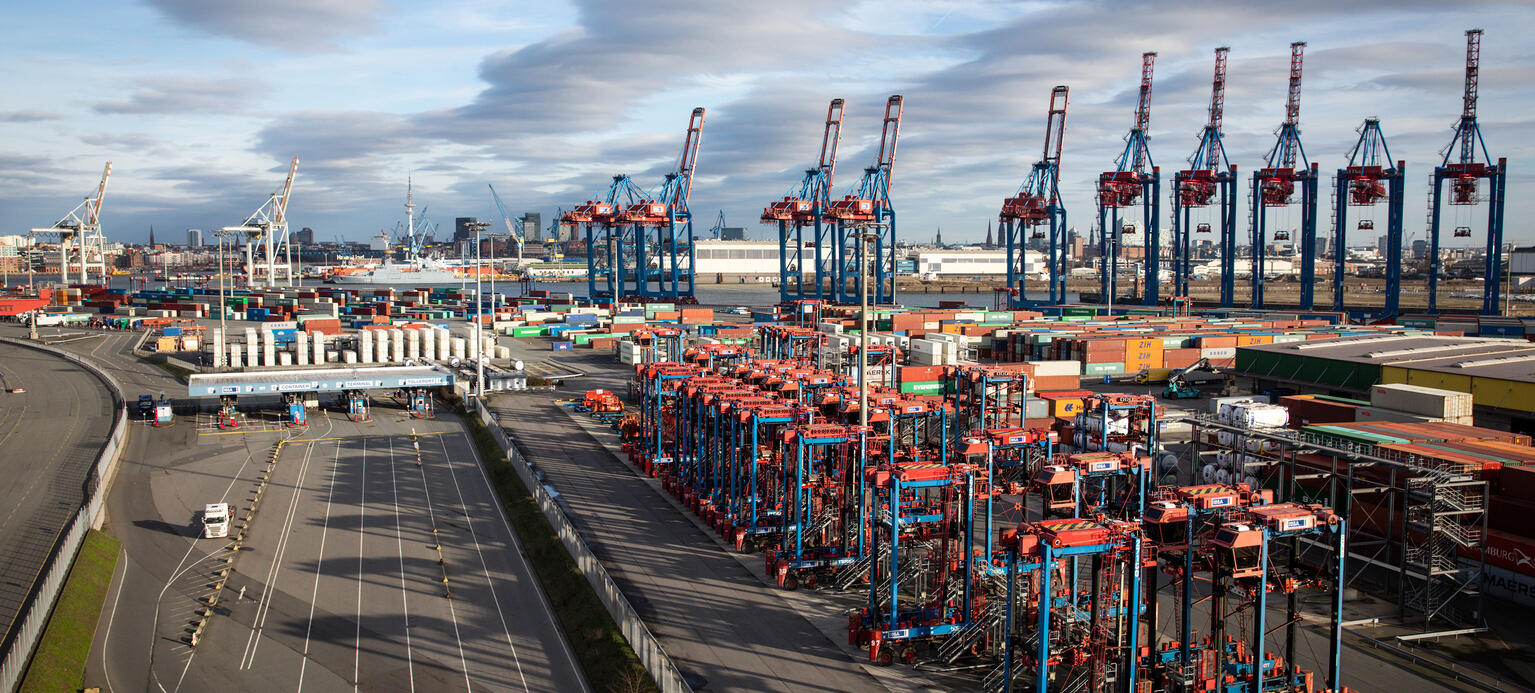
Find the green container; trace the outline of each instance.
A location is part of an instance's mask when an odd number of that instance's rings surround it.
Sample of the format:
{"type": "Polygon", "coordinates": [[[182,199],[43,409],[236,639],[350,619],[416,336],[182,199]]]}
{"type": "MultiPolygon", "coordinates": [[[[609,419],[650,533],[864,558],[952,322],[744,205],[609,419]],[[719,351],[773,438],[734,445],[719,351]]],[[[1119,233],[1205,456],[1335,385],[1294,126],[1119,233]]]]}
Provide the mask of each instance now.
{"type": "Polygon", "coordinates": [[[1083,365],[1083,374],[1088,376],[1103,375],[1116,375],[1125,373],[1125,364],[1122,362],[1113,362],[1109,363],[1089,363],[1083,365]]]}
{"type": "Polygon", "coordinates": [[[546,334],[546,329],[542,327],[526,327],[521,327],[513,328],[512,333],[512,337],[537,337],[546,334]]]}
{"type": "Polygon", "coordinates": [[[944,386],[942,381],[916,381],[912,382],[900,382],[899,389],[901,393],[922,394],[941,394],[944,390],[944,386]]]}
{"type": "Polygon", "coordinates": [[[608,333],[578,333],[580,334],[571,335],[574,339],[573,340],[576,345],[586,345],[593,339],[611,337],[612,335],[608,333]]]}
{"type": "Polygon", "coordinates": [[[1062,309],[1062,315],[1063,319],[1069,319],[1073,317],[1092,317],[1097,315],[1097,309],[1085,307],[1066,307],[1062,309]]]}
{"type": "Polygon", "coordinates": [[[984,314],[984,322],[998,322],[1006,324],[1011,324],[1013,317],[1012,312],[998,311],[989,311],[984,314]]]}

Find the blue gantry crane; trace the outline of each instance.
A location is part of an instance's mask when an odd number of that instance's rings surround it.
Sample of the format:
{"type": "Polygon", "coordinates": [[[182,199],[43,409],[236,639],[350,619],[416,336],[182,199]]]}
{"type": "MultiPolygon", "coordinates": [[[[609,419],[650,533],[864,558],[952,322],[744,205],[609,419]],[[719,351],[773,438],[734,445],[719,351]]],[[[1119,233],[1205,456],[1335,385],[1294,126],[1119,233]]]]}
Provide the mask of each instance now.
{"type": "Polygon", "coordinates": [[[873,260],[870,272],[872,284],[871,298],[874,304],[894,303],[896,286],[895,263],[896,239],[896,214],[890,198],[890,185],[904,102],[902,95],[891,95],[887,101],[883,118],[880,145],[873,165],[865,169],[863,174],[842,199],[832,201],[826,215],[835,222],[833,257],[835,265],[833,298],[842,303],[857,304],[864,289],[859,269],[865,260],[864,253],[868,244],[862,239],[865,233],[873,233],[873,260]]]}
{"type": "Polygon", "coordinates": [[[693,108],[677,166],[653,192],[640,189],[628,175],[616,175],[600,200],[590,200],[561,215],[561,222],[582,225],[586,230],[589,292],[593,299],[691,299],[694,291],[694,237],[688,204],[705,112],[704,107],[693,108]]]}
{"type": "Polygon", "coordinates": [[[1433,171],[1429,232],[1428,313],[1437,313],[1437,291],[1440,272],[1440,247],[1444,181],[1451,180],[1448,204],[1456,208],[1455,238],[1470,238],[1473,234],[1470,226],[1461,224],[1463,214],[1460,210],[1485,202],[1488,209],[1483,290],[1482,315],[1499,314],[1503,268],[1503,225],[1507,163],[1506,158],[1501,158],[1493,165],[1478,125],[1476,113],[1479,78],[1479,58],[1482,29],[1467,30],[1466,68],[1462,115],[1454,128],[1455,135],[1443,152],[1443,162],[1433,171]],[[1480,194],[1480,181],[1485,178],[1488,182],[1487,195],[1480,194]]]}
{"type": "Polygon", "coordinates": [[[805,171],[801,182],[780,200],[775,200],[764,209],[760,221],[765,224],[777,224],[778,230],[780,269],[780,299],[784,302],[803,299],[824,299],[830,297],[840,272],[836,271],[833,259],[832,224],[825,218],[830,205],[830,189],[833,183],[844,110],[844,99],[836,98],[831,100],[827,111],[820,154],[817,165],[805,171]],[[807,291],[803,281],[807,267],[813,268],[815,286],[807,291]],[[808,249],[804,236],[806,228],[811,229],[812,237],[808,249]]]}
{"type": "Polygon", "coordinates": [[[1364,208],[1373,208],[1384,200],[1387,208],[1386,232],[1387,250],[1385,269],[1386,283],[1383,317],[1395,317],[1399,312],[1399,301],[1401,290],[1404,198],[1405,194],[1405,161],[1393,161],[1377,118],[1367,118],[1357,132],[1361,135],[1349,153],[1348,166],[1339,169],[1335,180],[1333,256],[1333,311],[1345,311],[1344,281],[1347,257],[1348,217],[1350,207],[1361,207],[1361,214],[1356,226],[1358,231],[1375,231],[1374,217],[1366,216],[1364,208]]]}
{"type": "Polygon", "coordinates": [[[1199,234],[1209,234],[1213,231],[1211,222],[1194,219],[1193,210],[1218,205],[1220,264],[1220,307],[1232,307],[1234,302],[1237,201],[1237,167],[1228,160],[1222,140],[1222,128],[1228,47],[1217,47],[1215,51],[1215,66],[1208,120],[1200,136],[1199,146],[1188,160],[1190,167],[1174,174],[1172,187],[1173,275],[1176,296],[1190,297],[1194,240],[1199,234]]]}
{"type": "Polygon", "coordinates": [[[1157,305],[1159,298],[1160,242],[1159,223],[1160,169],[1153,164],[1148,145],[1148,132],[1152,83],[1156,52],[1145,52],[1142,57],[1141,79],[1133,126],[1125,138],[1126,146],[1116,161],[1116,170],[1100,174],[1097,184],[1097,198],[1099,217],[1099,248],[1104,250],[1100,269],[1101,296],[1109,300],[1118,263],[1117,252],[1111,250],[1119,245],[1113,234],[1127,235],[1134,232],[1135,226],[1128,222],[1121,226],[1120,209],[1140,205],[1142,209],[1142,225],[1145,253],[1145,278],[1143,294],[1146,305],[1157,305]]]}
{"type": "MultiPolygon", "coordinates": [[[[1291,43],[1289,83],[1285,119],[1276,133],[1276,142],[1265,158],[1265,167],[1254,172],[1252,181],[1251,238],[1252,248],[1251,287],[1251,308],[1264,308],[1264,281],[1269,210],[1273,208],[1287,208],[1293,204],[1297,182],[1301,190],[1301,224],[1299,229],[1301,252],[1299,308],[1307,311],[1314,307],[1314,292],[1319,165],[1308,162],[1300,140],[1299,117],[1302,71],[1305,42],[1291,43]]],[[[1274,232],[1274,240],[1291,241],[1292,230],[1282,225],[1274,232]]]]}
{"type": "Polygon", "coordinates": [[[1069,93],[1068,86],[1060,85],[1052,89],[1041,159],[1033,164],[1029,174],[1014,196],[1004,199],[999,218],[999,234],[1004,238],[1007,255],[1007,286],[1010,307],[1023,308],[1034,306],[1027,297],[1024,265],[1026,237],[1044,239],[1046,232],[1038,227],[1048,226],[1048,243],[1049,303],[1056,304],[1066,301],[1066,212],[1058,189],[1059,169],[1069,93]]]}

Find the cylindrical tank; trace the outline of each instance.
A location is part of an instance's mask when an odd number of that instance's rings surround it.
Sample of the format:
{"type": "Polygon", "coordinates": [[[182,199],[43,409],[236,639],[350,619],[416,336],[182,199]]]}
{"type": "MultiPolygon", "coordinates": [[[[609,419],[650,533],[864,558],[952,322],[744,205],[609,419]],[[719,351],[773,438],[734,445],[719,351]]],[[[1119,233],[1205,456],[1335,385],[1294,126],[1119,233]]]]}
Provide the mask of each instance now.
{"type": "Polygon", "coordinates": [[[1214,465],[1205,465],[1201,471],[1201,476],[1202,482],[1208,484],[1215,483],[1217,476],[1218,468],[1214,465]]]}

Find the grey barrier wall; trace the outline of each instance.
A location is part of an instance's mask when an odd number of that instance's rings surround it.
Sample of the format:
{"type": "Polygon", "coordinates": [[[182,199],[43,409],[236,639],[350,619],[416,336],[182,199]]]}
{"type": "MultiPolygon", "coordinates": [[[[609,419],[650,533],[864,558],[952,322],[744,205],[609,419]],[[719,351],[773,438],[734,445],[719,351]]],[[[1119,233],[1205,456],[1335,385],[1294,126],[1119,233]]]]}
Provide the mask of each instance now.
{"type": "Polygon", "coordinates": [[[481,422],[488,428],[556,533],[637,655],[642,664],[664,693],[693,693],[691,688],[614,581],[542,484],[535,477],[532,470],[517,448],[506,437],[499,424],[479,399],[472,399],[481,422]]]}
{"type": "Polygon", "coordinates": [[[56,542],[49,560],[41,572],[28,601],[18,614],[9,645],[0,661],[0,691],[13,691],[18,688],[29,659],[39,640],[87,531],[94,527],[99,528],[108,483],[115,473],[126,433],[126,400],[120,385],[108,374],[88,361],[69,352],[17,339],[0,337],[1,341],[43,351],[66,359],[83,367],[105,383],[112,396],[116,414],[110,434],[92,467],[88,495],[56,542]]]}

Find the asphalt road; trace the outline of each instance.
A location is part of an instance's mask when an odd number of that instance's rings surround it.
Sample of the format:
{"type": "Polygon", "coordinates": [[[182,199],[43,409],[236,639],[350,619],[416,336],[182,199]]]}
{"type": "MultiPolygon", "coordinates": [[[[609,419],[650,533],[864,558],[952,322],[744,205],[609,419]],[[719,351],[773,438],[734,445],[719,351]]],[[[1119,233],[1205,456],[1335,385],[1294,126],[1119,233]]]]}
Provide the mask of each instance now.
{"type": "MultiPolygon", "coordinates": [[[[287,443],[225,592],[226,617],[213,620],[187,675],[186,690],[433,690],[579,691],[587,687],[479,467],[469,439],[452,421],[410,423],[424,435],[345,435],[287,443]]],[[[378,426],[386,431],[408,428],[403,422],[378,426]]]]}
{"type": "Polygon", "coordinates": [[[0,416],[0,632],[8,635],[17,615],[38,578],[58,538],[84,500],[91,467],[109,434],[114,413],[111,393],[95,375],[64,358],[25,347],[0,343],[0,416]],[[9,388],[25,387],[25,394],[10,394],[9,388]]]}
{"type": "MultiPolygon", "coordinates": [[[[239,432],[212,430],[208,415],[179,414],[171,425],[158,427],[134,421],[121,465],[108,497],[106,528],[123,546],[87,663],[86,684],[109,691],[444,690],[582,691],[589,690],[456,418],[416,422],[390,406],[375,406],[373,422],[353,423],[333,413],[313,413],[308,429],[285,429],[257,412],[239,432]],[[208,502],[226,501],[238,510],[250,507],[268,455],[281,440],[288,442],[252,526],[247,550],[239,553],[224,596],[198,648],[183,642],[228,552],[229,540],[201,538],[197,512],[208,502]],[[409,445],[412,428],[423,434],[423,466],[387,460],[391,443],[397,454],[409,445]],[[454,598],[446,598],[430,530],[435,521],[454,598]]],[[[130,400],[140,393],[184,396],[186,386],[131,354],[138,333],[64,330],[85,337],[58,345],[95,360],[122,383],[130,400]]],[[[0,333],[13,336],[24,330],[3,324],[0,333]]]]}
{"type": "MultiPolygon", "coordinates": [[[[888,689],[818,627],[784,601],[789,596],[767,586],[652,487],[655,481],[641,478],[556,407],[553,393],[496,394],[490,401],[504,429],[516,438],[520,449],[545,473],[582,535],[681,671],[701,678],[709,691],[882,691],[888,689]]],[[[557,362],[587,375],[571,383],[570,393],[598,387],[625,393],[624,375],[610,355],[564,353],[557,362]]],[[[551,354],[528,351],[522,358],[543,360],[551,354]]],[[[845,628],[845,618],[839,612],[826,614],[845,628]]],[[[761,566],[760,558],[753,556],[750,564],[761,566]]],[[[506,338],[501,343],[518,346],[506,338]]]]}

